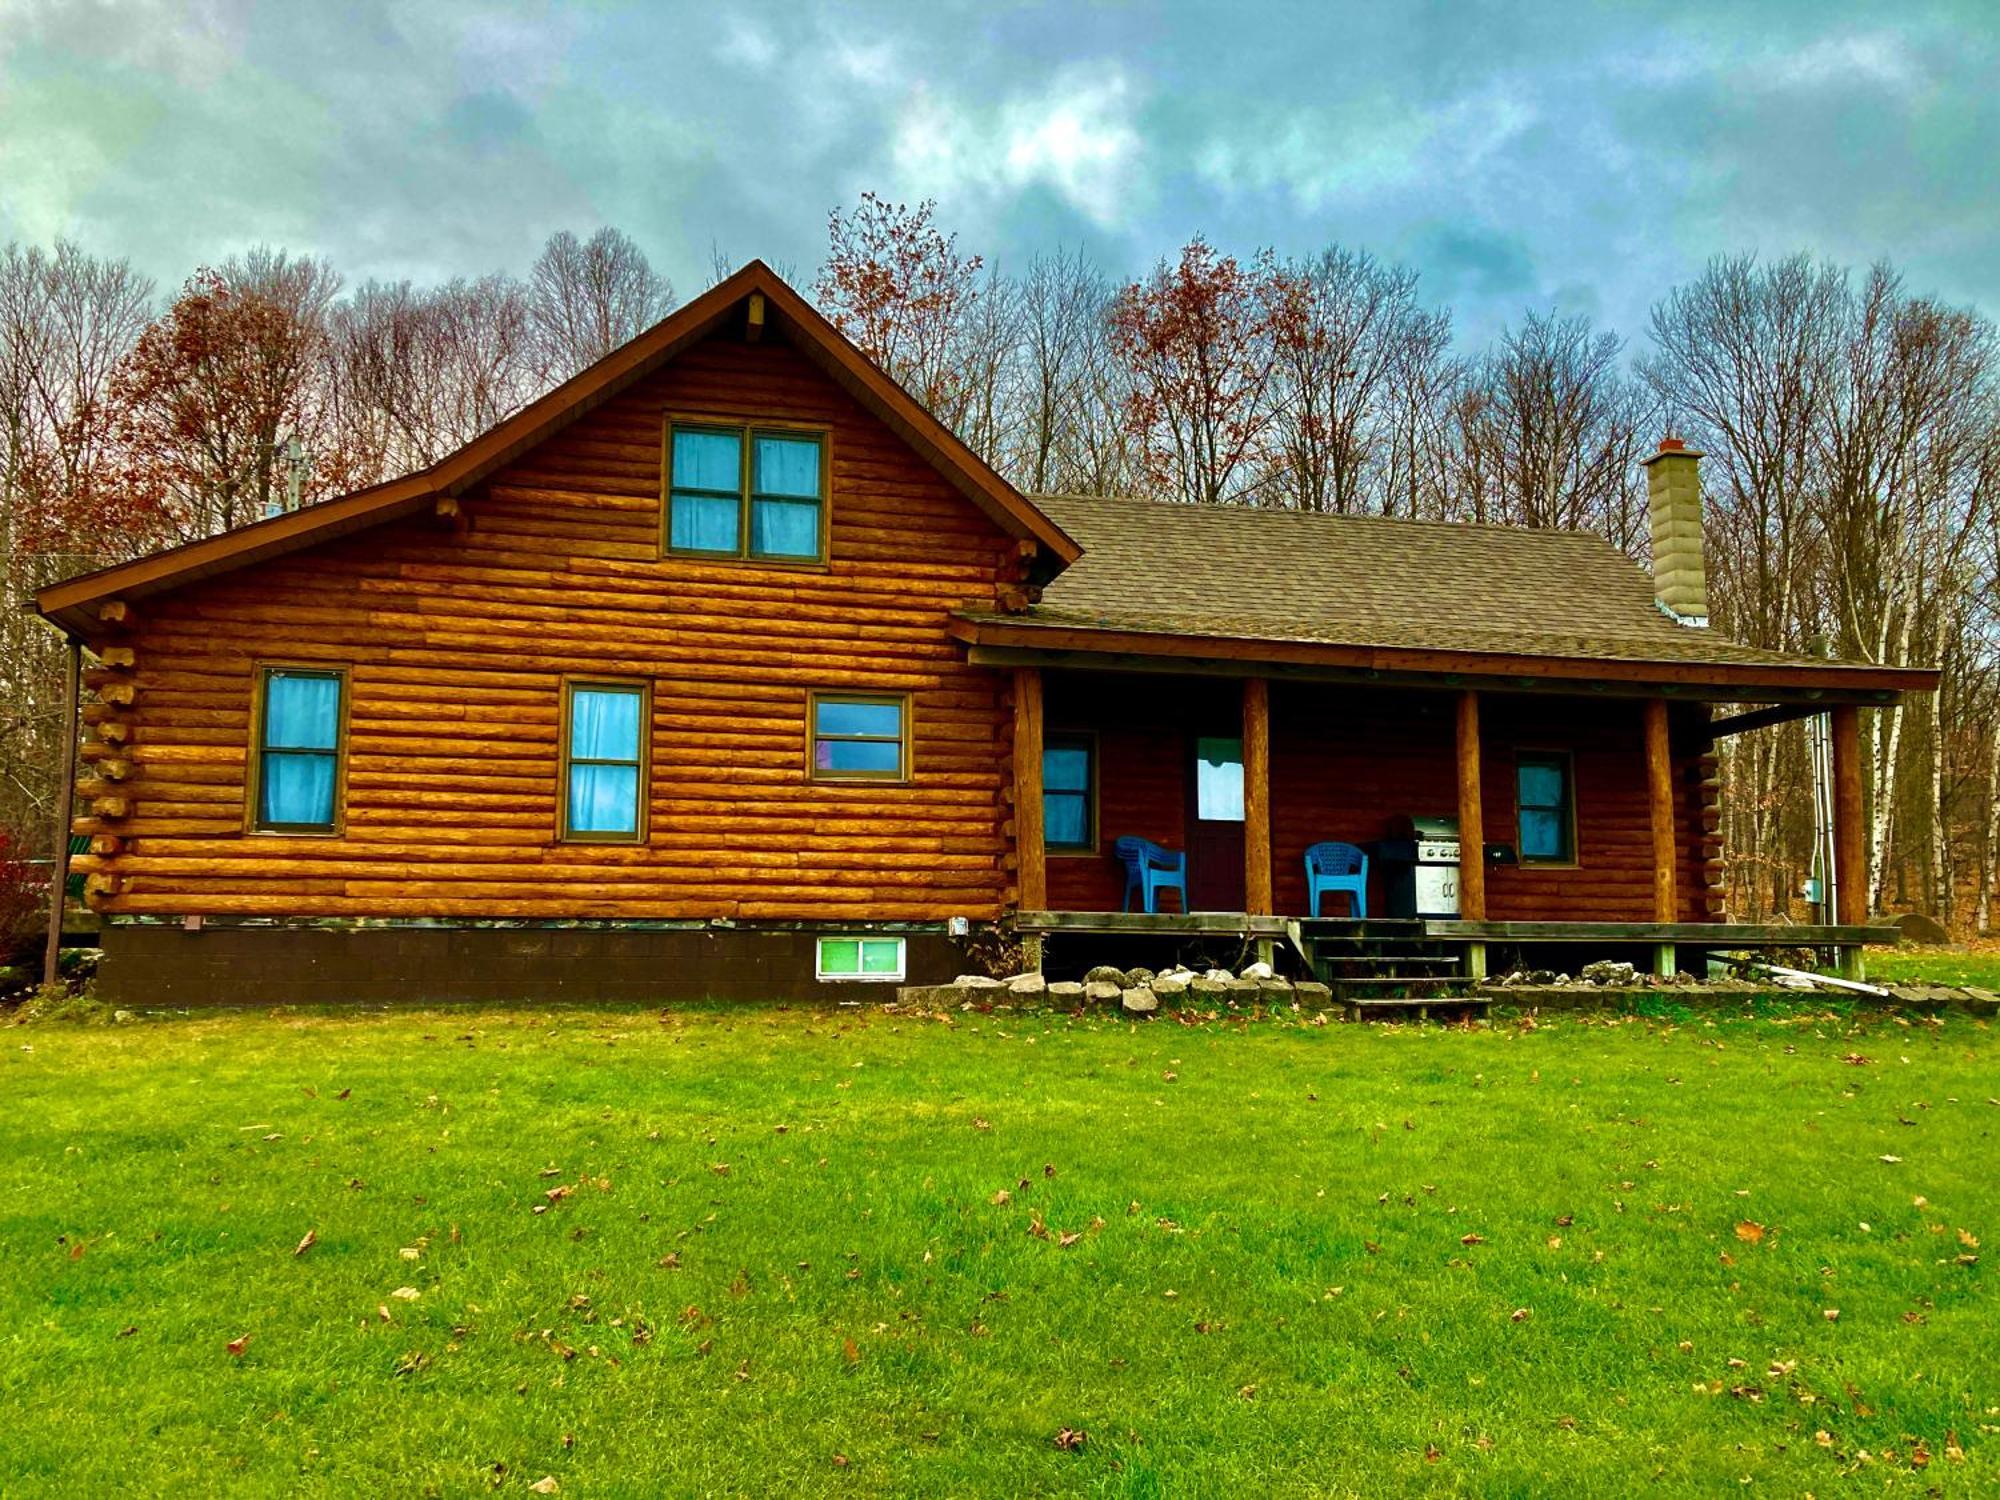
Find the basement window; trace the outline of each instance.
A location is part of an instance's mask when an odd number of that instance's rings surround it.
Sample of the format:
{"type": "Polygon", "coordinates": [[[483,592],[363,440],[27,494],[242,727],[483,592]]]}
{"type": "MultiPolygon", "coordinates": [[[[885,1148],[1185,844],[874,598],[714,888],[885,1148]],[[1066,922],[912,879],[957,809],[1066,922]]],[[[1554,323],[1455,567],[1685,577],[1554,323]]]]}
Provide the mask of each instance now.
{"type": "Polygon", "coordinates": [[[841,936],[818,938],[816,957],[816,979],[821,981],[890,982],[901,981],[905,975],[905,940],[899,937],[841,936]]]}

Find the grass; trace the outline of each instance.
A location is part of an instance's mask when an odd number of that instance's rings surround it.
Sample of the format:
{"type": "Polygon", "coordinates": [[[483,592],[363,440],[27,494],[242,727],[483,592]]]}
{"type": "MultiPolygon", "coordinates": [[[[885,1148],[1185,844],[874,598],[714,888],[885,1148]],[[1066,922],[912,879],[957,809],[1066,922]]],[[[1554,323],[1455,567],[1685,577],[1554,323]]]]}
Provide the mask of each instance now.
{"type": "Polygon", "coordinates": [[[1989,947],[1981,949],[1951,948],[1905,948],[1868,950],[1867,971],[1871,981],[1885,984],[1909,982],[1949,985],[1971,985],[2000,992],[2000,949],[1989,947]]]}
{"type": "Polygon", "coordinates": [[[550,1475],[565,1493],[1378,1493],[1409,1489],[1622,1494],[1638,1486],[1973,1492],[2000,1484],[2000,1380],[1990,1254],[1968,1243],[2000,1232],[1995,1032],[1965,1016],[1907,1023],[1837,1011],[1768,1019],[1599,1018],[1466,1029],[961,1015],[946,1019],[747,1010],[236,1014],[105,1027],[42,1025],[1,1030],[0,1465],[9,1492],[520,1493],[550,1475]]]}

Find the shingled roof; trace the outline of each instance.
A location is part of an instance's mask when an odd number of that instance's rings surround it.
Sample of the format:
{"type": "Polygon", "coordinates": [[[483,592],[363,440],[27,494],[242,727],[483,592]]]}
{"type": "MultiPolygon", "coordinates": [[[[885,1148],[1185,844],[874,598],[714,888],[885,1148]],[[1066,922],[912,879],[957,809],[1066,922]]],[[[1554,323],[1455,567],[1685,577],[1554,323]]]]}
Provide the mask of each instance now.
{"type": "Polygon", "coordinates": [[[1810,673],[1828,683],[1896,690],[1925,688],[1933,674],[1783,654],[1734,644],[1718,631],[1676,624],[1656,604],[1650,576],[1597,533],[1091,497],[1034,496],[1034,503],[1082,545],[1082,556],[1048,584],[1040,602],[1021,615],[969,614],[970,639],[1031,645],[1038,631],[1076,650],[1082,635],[1145,637],[1352,648],[1389,657],[1417,653],[1487,656],[1514,662],[1529,657],[1674,668],[1733,668],[1721,676],[1810,673]]]}

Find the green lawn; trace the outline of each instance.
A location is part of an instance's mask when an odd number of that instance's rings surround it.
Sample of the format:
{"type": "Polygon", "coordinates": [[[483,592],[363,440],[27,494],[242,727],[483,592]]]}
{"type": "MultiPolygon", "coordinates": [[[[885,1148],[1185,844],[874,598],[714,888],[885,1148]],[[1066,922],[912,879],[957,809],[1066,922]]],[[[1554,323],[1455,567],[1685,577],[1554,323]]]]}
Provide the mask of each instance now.
{"type": "Polygon", "coordinates": [[[1908,981],[1950,985],[1970,985],[2000,991],[2000,951],[1989,947],[1981,950],[1957,948],[1919,948],[1871,949],[1867,956],[1867,971],[1871,981],[1886,984],[1908,981]]]}
{"type": "Polygon", "coordinates": [[[1972,1492],[2000,1485],[2000,1302],[1990,1286],[2000,1218],[2000,1043],[1975,1019],[1581,1019],[1476,1029],[958,1015],[948,1019],[746,1010],[215,1016],[110,1027],[49,1024],[0,1030],[0,1474],[8,1494],[187,1491],[519,1493],[550,1475],[565,1493],[1199,1494],[1701,1490],[1972,1492]]]}

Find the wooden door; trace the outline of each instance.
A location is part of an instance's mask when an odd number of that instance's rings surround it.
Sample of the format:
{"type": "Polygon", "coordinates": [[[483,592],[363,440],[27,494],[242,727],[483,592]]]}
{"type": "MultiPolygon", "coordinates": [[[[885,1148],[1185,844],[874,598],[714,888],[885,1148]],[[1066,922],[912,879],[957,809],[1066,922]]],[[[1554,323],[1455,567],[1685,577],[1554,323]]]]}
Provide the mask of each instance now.
{"type": "Polygon", "coordinates": [[[1245,877],[1243,743],[1240,736],[1194,736],[1189,781],[1188,893],[1190,910],[1241,912],[1245,904],[1245,877]]]}

